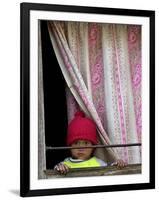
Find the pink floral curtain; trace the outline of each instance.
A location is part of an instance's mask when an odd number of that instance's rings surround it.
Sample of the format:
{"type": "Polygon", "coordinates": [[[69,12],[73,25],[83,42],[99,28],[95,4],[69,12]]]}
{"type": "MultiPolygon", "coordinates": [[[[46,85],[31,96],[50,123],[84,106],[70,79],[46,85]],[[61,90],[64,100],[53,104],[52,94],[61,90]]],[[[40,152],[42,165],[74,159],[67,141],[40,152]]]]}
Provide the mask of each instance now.
{"type": "MultiPolygon", "coordinates": [[[[60,65],[67,69],[64,73],[72,84],[66,89],[68,114],[69,121],[73,118],[74,114],[79,107],[83,109],[89,116],[93,118],[97,125],[99,132],[99,138],[102,144],[121,144],[141,142],[141,33],[140,26],[139,26],[91,23],[73,22],[49,22],[49,30],[53,45],[55,50],[62,61],[60,65]],[[74,88],[73,93],[70,89],[74,88]]],[[[141,162],[140,147],[125,147],[123,148],[117,148],[113,151],[111,150],[107,150],[113,158],[119,157],[129,163],[137,163],[141,162]]],[[[103,159],[105,152],[105,150],[98,149],[98,153],[103,159]]]]}
{"type": "MultiPolygon", "coordinates": [[[[114,143],[121,143],[123,144],[140,142],[138,135],[136,122],[137,116],[135,112],[138,108],[136,97],[141,99],[141,91],[134,88],[134,78],[135,74],[134,70],[137,64],[135,61],[141,66],[141,37],[140,39],[141,33],[140,26],[105,24],[102,25],[103,33],[102,39],[103,49],[103,53],[105,84],[105,94],[106,116],[107,131],[111,140],[114,143]],[[135,39],[136,36],[136,43],[132,44],[132,39],[135,39]],[[136,28],[137,30],[136,35],[132,32],[136,28]],[[136,46],[136,48],[132,47],[132,45],[136,46]]],[[[125,148],[120,148],[116,149],[121,156],[126,162],[131,163],[141,163],[140,147],[127,147],[125,148]]],[[[141,88],[141,82],[139,87],[141,88]]]]}
{"type": "Polygon", "coordinates": [[[137,133],[138,137],[138,141],[141,142],[141,135],[142,127],[141,118],[142,109],[141,90],[141,80],[142,76],[141,63],[141,27],[139,26],[129,26],[128,29],[128,42],[129,56],[130,66],[131,78],[134,101],[135,114],[137,133]]]}

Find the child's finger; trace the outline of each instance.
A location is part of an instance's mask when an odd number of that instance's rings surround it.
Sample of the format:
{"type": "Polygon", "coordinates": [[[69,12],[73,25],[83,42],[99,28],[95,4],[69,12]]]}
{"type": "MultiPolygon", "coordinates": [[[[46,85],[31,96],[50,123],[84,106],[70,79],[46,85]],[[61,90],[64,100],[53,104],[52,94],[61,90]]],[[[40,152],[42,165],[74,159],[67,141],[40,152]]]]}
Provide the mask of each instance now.
{"type": "Polygon", "coordinates": [[[60,163],[56,165],[54,169],[61,173],[63,172],[63,170],[61,164],[60,163]]]}
{"type": "Polygon", "coordinates": [[[64,168],[63,164],[60,163],[59,166],[59,170],[61,174],[64,174],[65,172],[65,166],[64,168]]]}
{"type": "Polygon", "coordinates": [[[54,168],[54,170],[58,171],[60,174],[66,174],[69,170],[68,166],[64,165],[66,164],[61,163],[57,164],[54,168]]]}
{"type": "Polygon", "coordinates": [[[65,164],[61,163],[60,166],[60,171],[62,174],[66,174],[67,173],[69,169],[65,164]]]}
{"type": "Polygon", "coordinates": [[[54,170],[59,171],[59,166],[57,164],[54,168],[54,170]]]}
{"type": "Polygon", "coordinates": [[[119,166],[120,168],[124,168],[126,165],[126,164],[123,160],[119,160],[119,166]]]}
{"type": "Polygon", "coordinates": [[[63,165],[63,166],[65,169],[65,174],[69,172],[69,167],[67,165],[63,165]]]}

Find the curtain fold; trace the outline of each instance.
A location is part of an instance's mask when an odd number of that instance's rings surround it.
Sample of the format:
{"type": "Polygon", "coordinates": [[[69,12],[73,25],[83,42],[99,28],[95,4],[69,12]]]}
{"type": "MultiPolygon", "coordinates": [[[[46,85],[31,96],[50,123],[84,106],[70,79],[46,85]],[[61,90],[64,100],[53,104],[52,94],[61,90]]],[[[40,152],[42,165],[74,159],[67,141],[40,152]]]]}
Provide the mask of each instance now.
{"type": "MultiPolygon", "coordinates": [[[[89,23],[68,22],[64,25],[66,25],[66,35],[69,47],[76,61],[77,65],[87,89],[91,99],[97,112],[104,129],[105,131],[105,117],[104,92],[104,80],[102,54],[102,46],[100,38],[101,38],[102,32],[101,25],[89,23]]],[[[104,149],[97,149],[95,153],[99,157],[104,160],[111,160],[110,156],[106,152],[104,149]]],[[[68,102],[68,113],[72,113],[71,114],[70,118],[72,119],[74,115],[72,111],[72,104],[69,105],[70,102],[68,102]]],[[[100,143],[104,143],[101,140],[100,143]]]]}
{"type": "MultiPolygon", "coordinates": [[[[66,90],[67,102],[69,121],[73,118],[75,112],[80,108],[95,121],[98,129],[99,137],[99,141],[104,144],[119,144],[136,143],[141,142],[141,110],[142,106],[141,95],[141,30],[140,26],[109,24],[92,23],[82,22],[66,22],[48,21],[48,28],[53,48],[57,57],[59,64],[68,86],[66,90]]],[[[123,147],[125,148],[106,149],[97,149],[96,153],[103,159],[115,160],[117,158],[121,158],[128,163],[141,163],[141,147],[123,147]]]]}

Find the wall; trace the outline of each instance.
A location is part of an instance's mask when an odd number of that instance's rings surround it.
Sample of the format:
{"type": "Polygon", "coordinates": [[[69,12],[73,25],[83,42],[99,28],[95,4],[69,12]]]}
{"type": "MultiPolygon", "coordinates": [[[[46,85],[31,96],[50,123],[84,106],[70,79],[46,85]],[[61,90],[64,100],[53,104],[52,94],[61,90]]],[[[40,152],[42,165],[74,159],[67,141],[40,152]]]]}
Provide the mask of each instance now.
{"type": "MultiPolygon", "coordinates": [[[[0,11],[0,23],[1,27],[0,32],[0,63],[0,123],[0,131],[1,135],[0,144],[0,156],[1,160],[0,165],[0,195],[1,199],[10,199],[14,200],[19,199],[19,153],[19,138],[20,134],[19,129],[20,119],[19,115],[20,109],[20,93],[19,95],[20,87],[20,72],[19,68],[20,42],[19,38],[20,36],[20,20],[19,3],[22,1],[14,0],[7,0],[1,2],[0,11]]],[[[34,1],[35,2],[62,4],[67,4],[95,6],[116,7],[120,8],[141,9],[156,10],[156,35],[159,36],[159,7],[157,4],[157,0],[146,1],[132,0],[134,1],[120,0],[110,0],[105,1],[103,0],[75,0],[77,1],[66,0],[34,1]]],[[[131,200],[143,198],[149,198],[158,199],[157,196],[159,184],[159,175],[156,171],[157,183],[157,190],[115,192],[116,193],[103,193],[75,195],[70,196],[70,195],[65,196],[65,200],[70,199],[89,199],[109,199],[113,200],[116,199],[127,199],[131,200]]],[[[63,199],[63,196],[51,196],[49,197],[37,197],[37,199],[45,198],[46,199],[63,199]]],[[[157,143],[156,146],[157,151],[156,156],[157,161],[156,164],[156,169],[159,168],[158,162],[159,160],[157,159],[159,150],[157,143]]],[[[158,36],[156,39],[156,52],[159,52],[158,36]]],[[[157,68],[159,61],[156,57],[156,74],[157,76],[159,71],[157,68]]],[[[158,88],[158,78],[156,75],[156,92],[158,88]]],[[[157,103],[159,97],[157,93],[156,98],[157,103]]],[[[156,134],[156,144],[159,138],[156,134]]],[[[158,114],[156,111],[156,119],[158,119],[158,114]]],[[[156,125],[156,133],[158,129],[158,125],[156,125]]],[[[156,110],[158,106],[156,103],[156,110]]],[[[33,2],[28,0],[27,2],[33,2]]]]}

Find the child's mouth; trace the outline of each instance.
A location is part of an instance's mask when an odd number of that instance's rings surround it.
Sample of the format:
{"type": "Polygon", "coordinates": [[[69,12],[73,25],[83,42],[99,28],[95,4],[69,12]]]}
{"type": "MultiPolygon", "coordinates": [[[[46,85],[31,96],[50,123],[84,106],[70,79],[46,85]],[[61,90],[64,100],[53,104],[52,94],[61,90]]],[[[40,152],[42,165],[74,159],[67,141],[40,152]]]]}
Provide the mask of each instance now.
{"type": "Polygon", "coordinates": [[[85,154],[80,152],[76,154],[79,156],[83,156],[85,154]]]}

